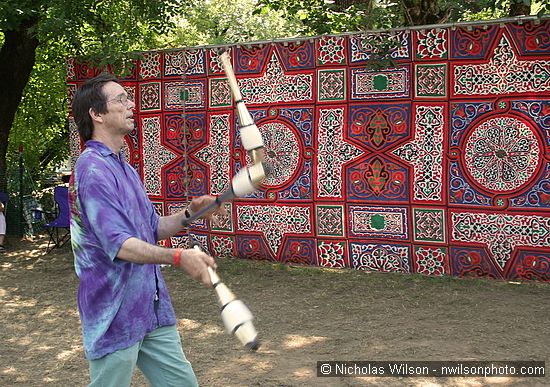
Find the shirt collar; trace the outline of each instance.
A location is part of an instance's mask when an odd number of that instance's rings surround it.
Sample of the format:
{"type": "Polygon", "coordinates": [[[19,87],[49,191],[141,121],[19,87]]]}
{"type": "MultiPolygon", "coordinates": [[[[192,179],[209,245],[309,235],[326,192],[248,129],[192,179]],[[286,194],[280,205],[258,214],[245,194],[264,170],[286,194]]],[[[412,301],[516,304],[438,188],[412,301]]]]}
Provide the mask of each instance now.
{"type": "MultiPolygon", "coordinates": [[[[85,143],[85,147],[93,149],[97,151],[103,156],[105,157],[111,155],[115,155],[115,153],[107,146],[103,143],[99,141],[95,140],[89,140],[85,143]]],[[[123,154],[122,150],[119,152],[119,156],[123,154]]]]}

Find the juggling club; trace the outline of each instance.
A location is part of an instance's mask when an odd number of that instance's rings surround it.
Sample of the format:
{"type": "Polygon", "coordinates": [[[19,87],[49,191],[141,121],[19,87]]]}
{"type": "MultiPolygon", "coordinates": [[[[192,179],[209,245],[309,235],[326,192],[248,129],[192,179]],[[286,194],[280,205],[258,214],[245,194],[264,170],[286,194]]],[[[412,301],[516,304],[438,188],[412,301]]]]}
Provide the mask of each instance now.
{"type": "Polygon", "coordinates": [[[243,167],[233,178],[230,187],[219,196],[209,205],[194,213],[191,213],[188,209],[185,213],[185,217],[183,221],[183,226],[188,226],[194,221],[214,208],[221,205],[222,203],[231,201],[237,197],[241,197],[249,194],[253,192],[257,189],[257,185],[265,176],[264,171],[270,170],[260,163],[253,165],[243,167]]]}
{"type": "Polygon", "coordinates": [[[188,210],[182,224],[186,227],[205,214],[225,202],[229,202],[236,198],[245,196],[255,191],[264,178],[272,173],[272,168],[265,160],[265,153],[263,139],[259,130],[253,120],[244,102],[231,64],[229,55],[227,51],[220,52],[220,61],[227,76],[230,88],[236,103],[240,126],[240,135],[243,146],[246,150],[252,160],[252,164],[244,167],[233,177],[229,188],[225,191],[213,202],[196,213],[192,213],[188,210]]]}
{"type": "Polygon", "coordinates": [[[263,139],[259,130],[256,125],[245,104],[241,93],[231,64],[229,54],[225,49],[220,52],[219,58],[225,73],[228,78],[228,82],[232,93],[235,100],[237,113],[240,125],[240,135],[243,146],[250,155],[253,164],[261,163],[265,159],[263,139]]]}
{"type": "MultiPolygon", "coordinates": [[[[253,316],[247,306],[240,300],[238,300],[231,290],[223,283],[218,275],[212,268],[208,267],[208,270],[213,287],[217,294],[221,309],[221,317],[227,332],[236,336],[241,343],[249,350],[254,351],[258,349],[260,344],[258,338],[257,332],[252,322],[253,316]]],[[[202,247],[196,240],[192,239],[191,244],[193,248],[204,251],[202,247]]]]}

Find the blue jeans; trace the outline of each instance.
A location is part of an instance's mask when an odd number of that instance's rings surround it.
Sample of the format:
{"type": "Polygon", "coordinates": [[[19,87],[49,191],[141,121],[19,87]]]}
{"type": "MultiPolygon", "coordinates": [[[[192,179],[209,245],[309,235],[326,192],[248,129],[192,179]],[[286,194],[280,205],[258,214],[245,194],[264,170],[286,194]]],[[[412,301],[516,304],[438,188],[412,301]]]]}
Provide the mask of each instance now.
{"type": "Polygon", "coordinates": [[[91,382],[89,386],[105,387],[110,386],[117,387],[130,386],[134,370],[137,365],[146,377],[151,385],[155,387],[176,386],[181,387],[198,386],[197,380],[190,363],[184,355],[179,334],[175,326],[159,327],[149,334],[141,341],[128,348],[114,352],[99,359],[89,361],[90,374],[91,382]]]}

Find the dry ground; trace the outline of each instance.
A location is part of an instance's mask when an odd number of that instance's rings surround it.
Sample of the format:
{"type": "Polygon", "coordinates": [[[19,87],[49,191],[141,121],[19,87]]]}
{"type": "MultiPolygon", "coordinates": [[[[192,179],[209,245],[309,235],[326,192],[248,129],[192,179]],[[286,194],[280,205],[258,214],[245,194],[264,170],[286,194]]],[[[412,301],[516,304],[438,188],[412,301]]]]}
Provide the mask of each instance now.
{"type": "MultiPolygon", "coordinates": [[[[223,329],[214,292],[201,286],[173,268],[164,268],[164,274],[171,292],[186,353],[202,386],[465,386],[550,386],[550,376],[534,378],[319,378],[316,374],[316,362],[320,360],[532,360],[550,361],[550,285],[512,283],[482,280],[462,280],[376,273],[300,268],[233,259],[218,261],[220,277],[249,307],[255,316],[254,322],[263,344],[255,354],[245,351],[234,337],[227,336],[223,329]]],[[[73,269],[72,254],[68,247],[43,256],[44,239],[35,242],[9,239],[9,253],[0,256],[0,313],[2,324],[0,332],[0,386],[85,386],[88,379],[87,364],[83,355],[76,301],[78,281],[73,269]]],[[[135,386],[148,385],[139,370],[132,381],[135,386]]]]}

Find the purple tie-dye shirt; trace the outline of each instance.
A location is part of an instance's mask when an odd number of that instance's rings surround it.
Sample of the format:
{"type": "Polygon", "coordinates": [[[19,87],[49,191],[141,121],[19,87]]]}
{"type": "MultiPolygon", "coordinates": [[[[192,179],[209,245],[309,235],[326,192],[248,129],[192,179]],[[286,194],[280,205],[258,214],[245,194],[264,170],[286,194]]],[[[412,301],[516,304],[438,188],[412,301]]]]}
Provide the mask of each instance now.
{"type": "Polygon", "coordinates": [[[77,161],[70,184],[71,236],[76,272],[80,279],[78,295],[78,304],[82,327],[85,354],[88,359],[97,359],[120,349],[128,348],[140,340],[148,333],[160,326],[174,325],[176,320],[169,295],[158,265],[148,264],[137,264],[116,258],[122,243],[132,236],[155,245],[159,218],[146,194],[138,173],[126,162],[122,153],[116,154],[100,141],[86,141],[86,148],[77,161]],[[155,308],[155,295],[158,287],[158,308],[155,308]]]}

